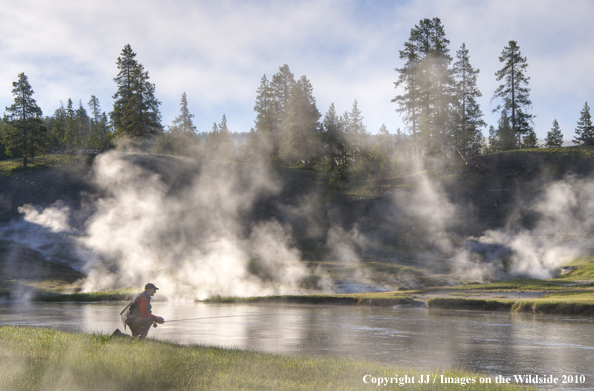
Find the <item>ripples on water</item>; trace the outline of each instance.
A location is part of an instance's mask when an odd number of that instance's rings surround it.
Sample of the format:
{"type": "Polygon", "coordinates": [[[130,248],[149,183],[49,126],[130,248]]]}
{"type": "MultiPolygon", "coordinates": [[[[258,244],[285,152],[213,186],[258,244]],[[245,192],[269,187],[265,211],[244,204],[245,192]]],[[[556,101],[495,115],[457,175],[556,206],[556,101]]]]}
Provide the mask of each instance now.
{"type": "MultiPolygon", "coordinates": [[[[286,354],[301,354],[322,357],[336,356],[362,358],[382,363],[421,370],[428,369],[460,367],[494,376],[533,375],[587,375],[587,383],[570,389],[594,389],[594,320],[589,318],[523,315],[499,312],[451,311],[437,311],[417,308],[397,307],[391,308],[338,306],[252,305],[154,302],[153,311],[168,320],[204,317],[225,317],[219,318],[166,323],[149,332],[149,337],[184,344],[196,343],[226,347],[235,347],[286,354]]],[[[123,329],[118,313],[127,303],[87,304],[8,303],[0,303],[0,324],[48,327],[71,331],[111,333],[117,328],[123,329]]]]}

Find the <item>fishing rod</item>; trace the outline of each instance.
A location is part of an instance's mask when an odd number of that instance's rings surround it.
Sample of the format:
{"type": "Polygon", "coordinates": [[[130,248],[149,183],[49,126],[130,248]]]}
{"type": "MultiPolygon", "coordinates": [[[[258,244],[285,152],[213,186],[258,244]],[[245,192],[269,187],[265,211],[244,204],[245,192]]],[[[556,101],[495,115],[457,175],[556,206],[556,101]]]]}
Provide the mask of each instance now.
{"type": "MultiPolygon", "coordinates": [[[[241,317],[258,316],[275,315],[273,314],[252,314],[250,315],[236,315],[224,316],[204,317],[195,318],[177,319],[164,321],[164,323],[176,322],[183,321],[196,320],[215,319],[222,318],[241,317]]],[[[157,328],[157,323],[153,323],[153,327],[157,328]]]]}
{"type": "Polygon", "coordinates": [[[224,316],[204,317],[194,318],[167,320],[166,323],[171,322],[183,321],[194,320],[213,319],[220,318],[241,317],[255,316],[268,315],[274,315],[272,314],[253,314],[249,315],[236,315],[224,316]]]}

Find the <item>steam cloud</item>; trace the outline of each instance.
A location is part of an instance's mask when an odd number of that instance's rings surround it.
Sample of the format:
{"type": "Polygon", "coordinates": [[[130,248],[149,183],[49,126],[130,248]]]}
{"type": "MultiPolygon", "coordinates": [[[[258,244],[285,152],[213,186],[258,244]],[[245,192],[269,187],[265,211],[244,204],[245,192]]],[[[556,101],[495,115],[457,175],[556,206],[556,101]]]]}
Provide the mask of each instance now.
{"type": "MultiPolygon", "coordinates": [[[[45,254],[48,260],[64,261],[85,272],[84,291],[95,291],[142,285],[148,281],[157,282],[169,298],[203,298],[214,295],[244,296],[294,293],[304,293],[303,283],[311,274],[294,242],[291,226],[274,218],[255,220],[250,214],[261,198],[281,194],[281,180],[263,166],[256,169],[221,163],[200,163],[184,162],[184,173],[168,177],[146,167],[151,159],[138,163],[139,156],[113,151],[97,156],[93,166],[94,181],[100,192],[87,202],[84,211],[73,212],[69,206],[59,201],[45,209],[26,204],[18,209],[23,219],[0,229],[0,237],[25,244],[45,254]]],[[[451,201],[439,182],[419,173],[412,190],[393,194],[389,201],[398,207],[398,214],[386,210],[383,224],[392,222],[408,229],[434,251],[417,257],[418,262],[442,263],[462,279],[478,281],[511,276],[549,277],[567,260],[580,256],[591,250],[588,237],[594,230],[594,181],[570,176],[547,185],[531,205],[520,209],[531,213],[536,217],[530,229],[510,218],[506,227],[486,231],[479,237],[459,238],[453,233],[467,207],[451,201]]],[[[361,268],[361,254],[376,249],[369,223],[348,228],[330,222],[324,229],[321,225],[316,195],[295,206],[280,205],[279,210],[294,221],[299,221],[311,235],[325,238],[326,258],[340,263],[352,273],[342,278],[360,284],[370,283],[368,272],[361,268]]],[[[341,287],[318,268],[316,289],[338,291],[341,287]]]]}
{"type": "Polygon", "coordinates": [[[506,228],[486,231],[482,237],[467,239],[465,247],[458,252],[455,258],[455,266],[458,273],[467,275],[471,279],[481,281],[487,278],[500,277],[505,270],[513,276],[523,276],[535,278],[551,278],[561,266],[572,259],[587,255],[592,250],[591,237],[594,227],[594,202],[591,195],[594,190],[594,181],[590,178],[580,179],[573,176],[568,176],[562,180],[553,182],[546,186],[534,204],[526,209],[536,214],[536,221],[531,229],[524,228],[511,218],[506,228]]]}

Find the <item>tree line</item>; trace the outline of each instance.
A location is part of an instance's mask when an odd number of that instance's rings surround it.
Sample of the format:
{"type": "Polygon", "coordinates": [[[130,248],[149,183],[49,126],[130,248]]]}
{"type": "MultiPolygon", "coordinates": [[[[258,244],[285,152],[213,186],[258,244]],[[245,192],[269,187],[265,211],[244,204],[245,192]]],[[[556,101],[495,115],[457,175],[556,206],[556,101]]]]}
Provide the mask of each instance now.
{"type": "MultiPolygon", "coordinates": [[[[22,156],[25,168],[28,160],[38,154],[86,149],[101,150],[113,148],[116,140],[126,138],[142,144],[152,152],[216,159],[308,167],[319,166],[334,172],[335,178],[343,179],[351,175],[368,175],[410,167],[412,161],[435,157],[455,159],[462,155],[464,159],[486,153],[516,149],[540,147],[533,128],[527,59],[522,56],[517,41],[509,41],[498,58],[503,67],[494,75],[500,84],[491,98],[499,104],[493,111],[501,114],[496,126],[489,126],[488,138],[481,133],[487,126],[477,99],[483,95],[476,85],[480,71],[471,65],[469,51],[464,42],[452,58],[444,27],[439,18],[422,20],[413,28],[399,55],[404,64],[396,69],[397,79],[394,84],[399,94],[392,99],[407,128],[391,134],[384,124],[373,137],[364,124],[364,118],[355,99],[350,110],[340,114],[332,103],[323,116],[318,110],[311,83],[305,75],[296,78],[287,64],[280,66],[278,72],[269,78],[264,74],[256,91],[254,127],[245,135],[245,143],[236,147],[225,114],[219,123],[214,123],[210,131],[199,133],[193,123],[185,91],[181,97],[179,114],[167,128],[161,124],[160,102],[155,95],[155,86],[129,44],[125,45],[116,62],[118,72],[114,80],[116,86],[113,109],[109,114],[102,110],[98,99],[92,95],[85,108],[80,100],[77,108],[70,98],[51,115],[44,117],[33,96],[33,90],[25,74],[21,73],[13,84],[14,103],[6,109],[0,124],[1,141],[0,156],[22,156]]],[[[594,145],[594,134],[589,106],[586,102],[580,114],[574,144],[594,145]]],[[[543,146],[560,147],[563,143],[563,136],[556,118],[543,146]]]]}

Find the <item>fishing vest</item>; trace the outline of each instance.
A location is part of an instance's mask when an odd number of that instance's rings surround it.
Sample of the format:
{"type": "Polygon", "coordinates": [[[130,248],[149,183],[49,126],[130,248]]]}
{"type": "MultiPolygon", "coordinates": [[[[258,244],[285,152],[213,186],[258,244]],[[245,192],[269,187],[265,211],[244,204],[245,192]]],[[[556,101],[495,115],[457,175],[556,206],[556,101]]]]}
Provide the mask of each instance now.
{"type": "Polygon", "coordinates": [[[146,297],[148,305],[148,312],[151,313],[152,306],[150,305],[151,298],[146,291],[143,291],[143,292],[137,295],[130,306],[130,317],[142,316],[139,309],[138,302],[141,297],[146,297]]]}

